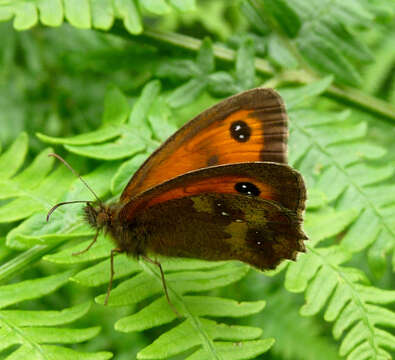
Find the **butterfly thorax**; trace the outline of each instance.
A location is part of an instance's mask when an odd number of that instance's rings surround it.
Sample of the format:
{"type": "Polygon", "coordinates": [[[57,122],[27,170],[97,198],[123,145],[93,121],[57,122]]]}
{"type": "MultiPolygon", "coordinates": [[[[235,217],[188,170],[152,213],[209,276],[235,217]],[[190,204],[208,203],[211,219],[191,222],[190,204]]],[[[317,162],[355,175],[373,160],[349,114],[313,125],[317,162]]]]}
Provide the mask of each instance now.
{"type": "Polygon", "coordinates": [[[98,203],[89,203],[84,207],[85,218],[88,223],[94,228],[100,231],[104,231],[104,233],[110,235],[120,252],[126,252],[128,255],[137,256],[145,253],[143,245],[145,243],[143,234],[136,234],[134,230],[133,222],[129,222],[125,223],[120,220],[119,211],[121,210],[121,206],[117,203],[108,204],[98,203]]]}

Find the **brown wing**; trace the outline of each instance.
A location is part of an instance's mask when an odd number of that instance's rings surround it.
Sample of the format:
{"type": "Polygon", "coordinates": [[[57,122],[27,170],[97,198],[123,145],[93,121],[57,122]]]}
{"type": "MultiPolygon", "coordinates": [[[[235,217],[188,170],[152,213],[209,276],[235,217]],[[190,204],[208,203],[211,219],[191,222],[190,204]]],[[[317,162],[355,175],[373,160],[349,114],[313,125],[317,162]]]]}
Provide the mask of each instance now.
{"type": "Polygon", "coordinates": [[[180,129],[161,146],[157,151],[152,154],[131,179],[121,195],[121,202],[126,203],[133,197],[152,187],[190,171],[217,165],[235,163],[259,161],[269,161],[285,163],[287,149],[286,142],[288,134],[287,127],[287,115],[281,98],[273,89],[256,88],[231,97],[210,108],[199,115],[180,129]]]}
{"type": "Polygon", "coordinates": [[[295,211],[291,211],[272,201],[264,200],[260,198],[228,193],[223,194],[209,193],[175,199],[156,204],[139,212],[134,219],[132,229],[134,239],[144,238],[144,252],[172,256],[198,258],[208,260],[239,260],[261,269],[273,269],[284,259],[295,259],[297,252],[305,250],[303,240],[307,238],[301,228],[301,219],[295,211]]]}

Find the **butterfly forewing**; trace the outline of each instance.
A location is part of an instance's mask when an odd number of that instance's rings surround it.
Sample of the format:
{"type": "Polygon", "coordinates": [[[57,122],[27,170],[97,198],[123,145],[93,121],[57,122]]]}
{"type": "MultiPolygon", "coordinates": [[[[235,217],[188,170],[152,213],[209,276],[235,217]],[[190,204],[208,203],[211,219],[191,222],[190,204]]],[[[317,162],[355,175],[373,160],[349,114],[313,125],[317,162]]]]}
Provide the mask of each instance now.
{"type": "Polygon", "coordinates": [[[171,137],[155,152],[146,161],[130,180],[121,197],[121,202],[126,203],[133,197],[152,187],[178,176],[194,170],[224,164],[259,161],[269,161],[281,163],[286,163],[287,149],[286,143],[288,134],[287,125],[287,117],[283,103],[280,97],[274,90],[258,88],[241,93],[225,100],[203,112],[179,130],[171,137]]]}

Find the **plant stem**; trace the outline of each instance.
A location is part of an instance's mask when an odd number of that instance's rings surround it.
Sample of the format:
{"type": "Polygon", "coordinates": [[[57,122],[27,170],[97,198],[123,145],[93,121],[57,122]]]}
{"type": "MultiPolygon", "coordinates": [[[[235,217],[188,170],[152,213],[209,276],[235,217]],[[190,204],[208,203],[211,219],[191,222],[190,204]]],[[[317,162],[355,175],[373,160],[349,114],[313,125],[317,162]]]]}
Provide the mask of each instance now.
{"type": "MultiPolygon", "coordinates": [[[[390,104],[382,100],[362,92],[354,88],[343,86],[332,85],[325,91],[324,95],[328,97],[376,115],[379,119],[391,122],[395,122],[395,108],[390,104]]],[[[186,50],[197,52],[203,41],[189,36],[171,32],[161,32],[151,29],[147,29],[142,35],[136,36],[136,40],[141,39],[145,39],[149,42],[155,45],[161,44],[166,44],[186,50]]],[[[213,50],[215,57],[226,62],[234,62],[236,58],[236,53],[233,49],[228,49],[222,46],[214,45],[213,50]]],[[[274,75],[275,71],[267,61],[256,57],[255,64],[256,71],[264,75],[274,75]]],[[[300,83],[305,84],[311,82],[312,77],[298,76],[296,80],[300,83]]],[[[123,34],[118,32],[119,35],[130,37],[129,33],[123,34]]],[[[306,74],[304,70],[300,70],[300,75],[306,74]]]]}
{"type": "Polygon", "coordinates": [[[47,245],[36,245],[24,252],[13,258],[9,261],[3,264],[0,268],[0,281],[1,281],[14,274],[18,272],[23,271],[27,268],[27,265],[34,263],[38,260],[45,254],[52,250],[52,249],[56,247],[60,244],[56,244],[51,246],[47,245]]]}

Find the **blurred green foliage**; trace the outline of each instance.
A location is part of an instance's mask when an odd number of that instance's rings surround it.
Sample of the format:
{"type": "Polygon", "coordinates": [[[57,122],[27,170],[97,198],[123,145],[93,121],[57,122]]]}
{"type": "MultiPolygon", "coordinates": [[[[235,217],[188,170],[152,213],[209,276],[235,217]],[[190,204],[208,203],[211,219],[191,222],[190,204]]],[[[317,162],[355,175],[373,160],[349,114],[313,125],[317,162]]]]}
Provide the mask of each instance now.
{"type": "Polygon", "coordinates": [[[2,151],[0,157],[0,280],[0,359],[108,359],[113,355],[117,359],[245,359],[250,358],[281,359],[389,359],[395,354],[394,272],[395,264],[395,188],[392,175],[395,162],[395,50],[395,6],[392,0],[278,1],[266,0],[105,0],[75,0],[0,1],[0,139],[2,151]],[[79,208],[71,206],[56,213],[49,224],[44,215],[55,202],[65,200],[90,199],[90,195],[65,167],[55,165],[47,154],[54,150],[66,156],[99,195],[107,199],[116,199],[135,170],[158,145],[189,119],[224,97],[257,86],[276,87],[286,101],[290,119],[289,162],[303,173],[310,192],[305,227],[310,237],[307,254],[300,255],[296,263],[281,265],[278,270],[263,274],[238,263],[218,263],[162,259],[171,292],[186,319],[176,319],[164,300],[155,268],[119,255],[116,259],[116,285],[108,308],[101,305],[107,285],[110,242],[103,236],[90,252],[74,258],[71,253],[85,247],[93,233],[81,220],[79,208]]]}

